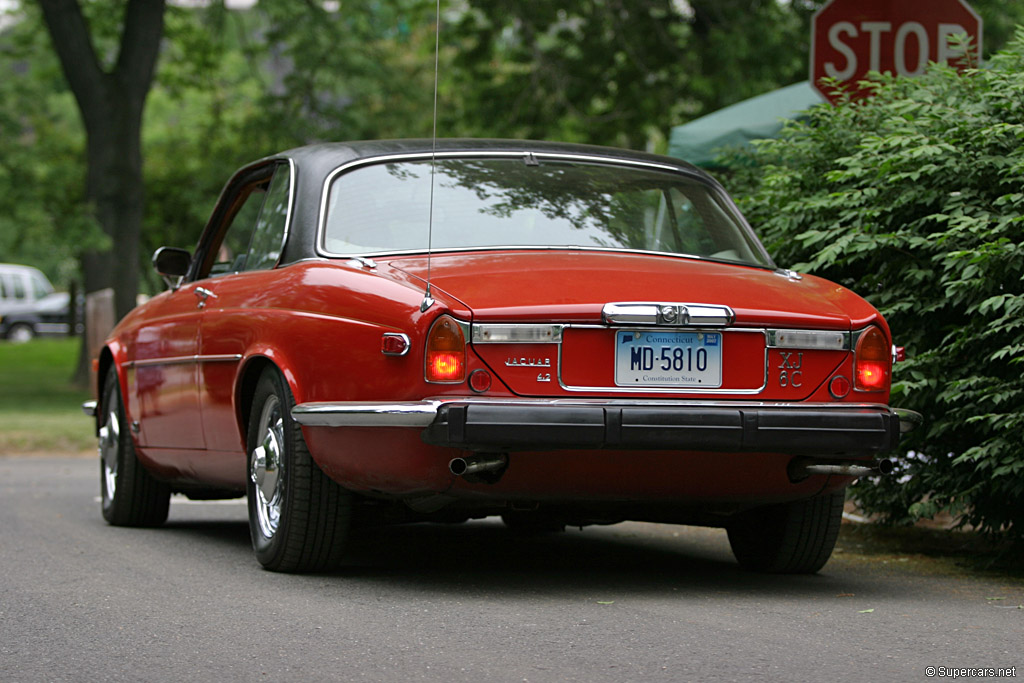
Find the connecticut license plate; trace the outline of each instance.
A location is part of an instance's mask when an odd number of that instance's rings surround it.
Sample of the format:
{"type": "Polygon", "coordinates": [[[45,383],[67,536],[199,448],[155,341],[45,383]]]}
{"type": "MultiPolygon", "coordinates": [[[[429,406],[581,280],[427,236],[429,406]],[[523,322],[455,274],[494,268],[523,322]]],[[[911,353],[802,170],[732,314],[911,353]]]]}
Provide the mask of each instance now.
{"type": "Polygon", "coordinates": [[[719,388],[722,383],[722,333],[667,331],[633,331],[621,330],[616,333],[615,380],[617,386],[700,388],[719,388]]]}

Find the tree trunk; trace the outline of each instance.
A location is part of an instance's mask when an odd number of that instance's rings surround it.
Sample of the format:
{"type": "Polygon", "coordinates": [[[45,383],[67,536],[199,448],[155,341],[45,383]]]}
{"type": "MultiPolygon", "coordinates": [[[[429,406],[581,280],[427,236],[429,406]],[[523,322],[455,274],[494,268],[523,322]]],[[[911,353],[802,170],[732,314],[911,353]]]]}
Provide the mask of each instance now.
{"type": "MultiPolygon", "coordinates": [[[[117,61],[111,72],[104,71],[96,54],[89,29],[77,0],[39,0],[45,21],[68,83],[77,101],[87,136],[87,179],[86,198],[93,206],[97,220],[111,241],[110,250],[85,252],[81,256],[84,294],[111,286],[115,290],[115,315],[119,320],[134,307],[139,283],[139,250],[143,211],[143,187],[141,141],[142,114],[153,77],[163,31],[165,0],[129,0],[124,11],[123,28],[117,61]]],[[[76,382],[87,376],[90,361],[83,347],[75,375],[76,382]]]]}

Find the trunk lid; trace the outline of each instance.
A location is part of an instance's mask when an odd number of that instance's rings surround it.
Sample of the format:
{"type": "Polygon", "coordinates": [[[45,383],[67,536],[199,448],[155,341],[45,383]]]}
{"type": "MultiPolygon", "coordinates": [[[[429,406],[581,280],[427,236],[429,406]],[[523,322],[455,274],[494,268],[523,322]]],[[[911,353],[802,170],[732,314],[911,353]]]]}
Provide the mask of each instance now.
{"type": "MultiPolygon", "coordinates": [[[[818,388],[851,355],[846,351],[803,351],[775,360],[776,351],[767,348],[765,328],[850,331],[849,300],[856,297],[837,285],[812,277],[797,279],[761,268],[668,256],[596,251],[517,251],[433,255],[430,266],[431,285],[437,295],[448,296],[472,311],[472,323],[564,323],[559,343],[473,343],[473,350],[511,391],[526,396],[607,396],[727,398],[802,400],[818,388]],[[637,372],[629,372],[628,350],[618,348],[634,339],[603,323],[602,308],[612,302],[700,303],[731,307],[736,319],[728,329],[703,328],[686,338],[693,330],[677,330],[652,338],[653,349],[634,351],[633,365],[637,372]],[[708,372],[679,385],[665,384],[657,366],[690,363],[691,369],[701,357],[708,372]],[[794,371],[800,379],[795,386],[789,379],[794,371]],[[654,368],[650,376],[639,371],[654,368]]],[[[424,283],[427,276],[427,260],[421,256],[392,259],[393,275],[424,283]]]]}

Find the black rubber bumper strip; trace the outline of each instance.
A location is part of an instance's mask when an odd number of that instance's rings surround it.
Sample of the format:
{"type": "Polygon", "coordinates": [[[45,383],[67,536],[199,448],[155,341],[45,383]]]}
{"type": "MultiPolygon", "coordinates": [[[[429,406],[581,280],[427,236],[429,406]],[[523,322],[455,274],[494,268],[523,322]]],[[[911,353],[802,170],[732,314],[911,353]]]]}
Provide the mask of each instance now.
{"type": "Polygon", "coordinates": [[[837,457],[877,455],[893,448],[899,441],[899,418],[887,408],[828,409],[670,406],[611,407],[596,405],[559,406],[447,404],[442,405],[434,422],[423,431],[423,440],[429,444],[479,451],[551,450],[576,449],[669,450],[733,452],[772,452],[837,457]]]}

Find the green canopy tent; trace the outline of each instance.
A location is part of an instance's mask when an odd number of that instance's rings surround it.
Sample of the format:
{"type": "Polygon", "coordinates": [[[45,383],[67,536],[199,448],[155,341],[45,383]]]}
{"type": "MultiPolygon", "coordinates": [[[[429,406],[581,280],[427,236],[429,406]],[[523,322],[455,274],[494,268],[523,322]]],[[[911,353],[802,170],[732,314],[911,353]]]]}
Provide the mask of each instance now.
{"type": "Polygon", "coordinates": [[[775,137],[782,128],[785,119],[796,119],[800,113],[813,105],[824,102],[823,98],[813,89],[807,80],[739,102],[679,126],[672,127],[668,150],[669,155],[686,160],[699,166],[710,167],[715,165],[716,150],[725,147],[748,146],[752,140],[775,137]]]}

